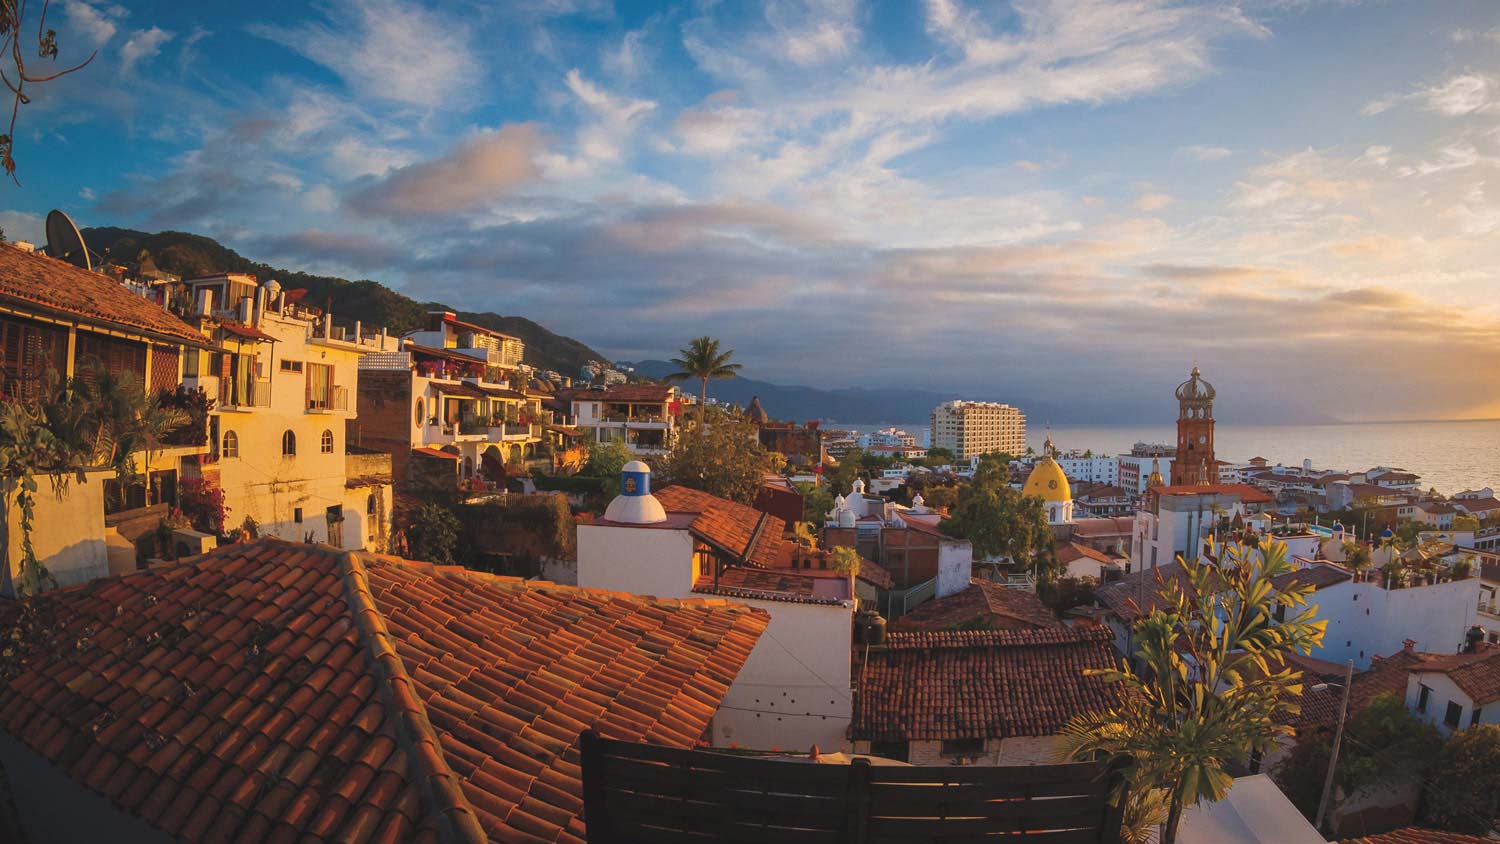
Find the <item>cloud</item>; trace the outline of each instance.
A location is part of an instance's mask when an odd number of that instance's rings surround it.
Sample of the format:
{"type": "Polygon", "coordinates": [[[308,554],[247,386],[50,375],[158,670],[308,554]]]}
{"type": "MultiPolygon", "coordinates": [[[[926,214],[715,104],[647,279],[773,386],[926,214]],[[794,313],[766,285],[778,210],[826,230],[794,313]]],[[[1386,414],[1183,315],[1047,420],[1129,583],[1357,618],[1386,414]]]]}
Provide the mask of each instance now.
{"type": "Polygon", "coordinates": [[[347,205],[357,213],[373,216],[393,216],[405,214],[451,214],[471,210],[497,199],[539,175],[537,160],[545,148],[545,140],[535,124],[512,124],[496,130],[486,130],[463,140],[443,156],[398,168],[382,178],[366,181],[347,198],[347,205]]]}
{"type": "Polygon", "coordinates": [[[1178,153],[1198,161],[1211,161],[1224,159],[1233,155],[1233,151],[1225,147],[1202,145],[1190,145],[1179,148],[1178,153]]]}
{"type": "Polygon", "coordinates": [[[1452,117],[1480,114],[1500,113],[1500,80],[1486,74],[1467,73],[1451,77],[1440,84],[1421,87],[1407,94],[1391,94],[1366,104],[1362,110],[1365,115],[1378,115],[1404,102],[1415,101],[1428,111],[1452,117]]]}
{"type": "Polygon", "coordinates": [[[138,63],[151,60],[160,54],[162,46],[174,37],[172,33],[153,26],[148,29],[135,32],[120,49],[120,72],[127,75],[133,72],[138,63]]]}
{"type": "Polygon", "coordinates": [[[1134,205],[1139,210],[1148,212],[1163,209],[1173,204],[1176,200],[1169,195],[1158,193],[1145,193],[1138,198],[1134,205]]]}
{"type": "Polygon", "coordinates": [[[470,44],[470,31],[463,21],[395,0],[340,0],[326,11],[324,19],[289,27],[267,24],[252,26],[250,32],[278,43],[335,72],[358,96],[431,110],[460,108],[476,98],[483,65],[470,44]]]}
{"type": "Polygon", "coordinates": [[[67,21],[73,30],[86,38],[91,48],[101,46],[112,38],[117,32],[117,21],[122,15],[117,7],[97,7],[83,0],[68,0],[63,9],[67,21]]]}

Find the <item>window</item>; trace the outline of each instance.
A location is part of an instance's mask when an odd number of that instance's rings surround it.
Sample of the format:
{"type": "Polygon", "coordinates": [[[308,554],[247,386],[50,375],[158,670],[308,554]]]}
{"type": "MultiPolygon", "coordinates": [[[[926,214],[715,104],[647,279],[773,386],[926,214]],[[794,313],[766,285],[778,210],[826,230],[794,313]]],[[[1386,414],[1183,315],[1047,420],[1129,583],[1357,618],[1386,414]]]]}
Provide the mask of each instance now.
{"type": "Polygon", "coordinates": [[[223,458],[238,458],[238,441],[237,434],[233,431],[226,431],[223,436],[221,453],[223,458]]]}
{"type": "Polygon", "coordinates": [[[303,372],[303,362],[298,360],[291,360],[283,358],[280,362],[280,371],[290,373],[299,373],[303,372]]]}
{"type": "Polygon", "coordinates": [[[419,427],[425,423],[424,405],[424,401],[419,398],[416,403],[415,407],[414,422],[419,427]]]}
{"type": "Polygon", "coordinates": [[[1470,722],[1470,726],[1477,726],[1481,720],[1482,707],[1476,706],[1471,714],[1470,722]]]}
{"type": "Polygon", "coordinates": [[[299,507],[294,509],[294,522],[300,525],[303,521],[303,509],[299,507]]]}
{"type": "Polygon", "coordinates": [[[1450,701],[1447,705],[1445,713],[1444,722],[1450,728],[1456,729],[1460,726],[1462,711],[1462,706],[1456,702],[1450,701]]]}
{"type": "Polygon", "coordinates": [[[375,515],[377,511],[377,500],[375,494],[370,494],[367,498],[367,506],[366,510],[368,515],[375,515]]]}
{"type": "Polygon", "coordinates": [[[984,754],[984,740],[981,738],[969,739],[943,740],[941,744],[940,752],[942,756],[948,757],[971,756],[978,756],[984,754]]]}
{"type": "Polygon", "coordinates": [[[283,434],[282,441],[282,452],[283,456],[295,456],[296,452],[296,437],[294,431],[288,430],[283,434]]]}
{"type": "Polygon", "coordinates": [[[907,763],[909,755],[909,743],[905,741],[872,741],[870,747],[870,754],[876,756],[892,759],[907,763]]]}
{"type": "Polygon", "coordinates": [[[1419,684],[1419,694],[1417,704],[1417,711],[1424,714],[1427,710],[1431,694],[1431,689],[1423,684],[1419,684]]]}
{"type": "Polygon", "coordinates": [[[332,454],[334,451],[334,436],[331,429],[326,429],[321,433],[320,446],[320,452],[324,454],[332,454]]]}

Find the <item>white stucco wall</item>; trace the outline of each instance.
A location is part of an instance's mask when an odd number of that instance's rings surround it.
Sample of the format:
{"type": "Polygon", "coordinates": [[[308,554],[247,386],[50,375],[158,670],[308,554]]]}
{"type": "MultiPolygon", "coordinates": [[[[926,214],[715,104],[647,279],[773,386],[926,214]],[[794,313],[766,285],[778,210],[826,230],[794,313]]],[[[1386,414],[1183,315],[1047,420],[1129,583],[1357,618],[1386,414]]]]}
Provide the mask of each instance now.
{"type": "MultiPolygon", "coordinates": [[[[1456,703],[1461,707],[1459,729],[1469,728],[1474,707],[1472,699],[1465,693],[1445,674],[1434,672],[1415,673],[1409,674],[1405,700],[1408,711],[1434,725],[1446,736],[1455,732],[1445,724],[1446,709],[1450,702],[1456,703]],[[1418,704],[1422,685],[1431,689],[1426,711],[1419,711],[1418,704]]],[[[1491,703],[1480,708],[1480,725],[1500,724],[1500,703],[1491,703]]]]}
{"type": "Polygon", "coordinates": [[[1453,653],[1462,644],[1465,632],[1476,622],[1480,579],[1468,578],[1463,580],[1387,591],[1374,583],[1344,583],[1319,590],[1308,599],[1317,616],[1329,622],[1322,646],[1311,652],[1314,657],[1339,663],[1353,659],[1358,670],[1368,668],[1372,655],[1386,656],[1402,649],[1404,639],[1416,640],[1416,650],[1437,653],[1453,653]]]}
{"type": "Polygon", "coordinates": [[[852,714],[850,651],[853,611],[852,602],[837,606],[790,603],[778,601],[742,600],[771,614],[771,620],[735,681],[713,721],[713,743],[720,747],[736,744],[743,748],[805,750],[816,744],[821,751],[848,749],[847,732],[852,714]]]}
{"type": "Polygon", "coordinates": [[[964,590],[970,585],[972,577],[973,555],[971,543],[965,541],[961,542],[940,540],[938,564],[938,581],[936,587],[936,597],[942,598],[964,590]]]}
{"type": "MultiPolygon", "coordinates": [[[[88,474],[85,482],[70,481],[65,496],[58,498],[49,479],[39,479],[35,502],[32,539],[34,553],[61,586],[71,586],[109,575],[109,570],[104,523],[104,480],[113,476],[113,472],[97,472],[88,474]]],[[[6,552],[13,579],[18,571],[21,556],[22,535],[20,510],[15,504],[14,487],[6,485],[6,552]]]]}
{"type": "MultiPolygon", "coordinates": [[[[1040,764],[1053,764],[1065,761],[1065,746],[1060,736],[1044,736],[1036,737],[1024,736],[1001,739],[995,738],[985,740],[984,753],[977,760],[972,757],[964,757],[966,763],[985,766],[1020,766],[1040,764]]],[[[908,762],[913,765],[924,766],[946,766],[954,763],[954,758],[942,754],[942,741],[913,741],[909,743],[908,762]]],[[[869,742],[859,742],[859,746],[868,749],[869,742]]]]}
{"type": "Polygon", "coordinates": [[[577,529],[578,556],[577,583],[580,587],[604,589],[665,598],[691,597],[695,576],[692,535],[685,529],[678,529],[582,524],[577,529]]]}

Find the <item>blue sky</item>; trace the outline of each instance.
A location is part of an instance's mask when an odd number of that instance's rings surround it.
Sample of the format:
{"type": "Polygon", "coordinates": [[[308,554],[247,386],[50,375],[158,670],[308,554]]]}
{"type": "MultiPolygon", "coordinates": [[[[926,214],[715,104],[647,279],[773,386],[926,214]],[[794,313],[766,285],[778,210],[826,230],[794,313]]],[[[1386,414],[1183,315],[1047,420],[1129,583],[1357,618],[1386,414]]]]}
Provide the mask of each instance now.
{"type": "Polygon", "coordinates": [[[1500,7],[1490,0],[1243,0],[1237,3],[1106,0],[628,4],[563,0],[427,5],[389,0],[235,3],[60,2],[50,12],[67,60],[100,51],[91,66],[40,91],[16,132],[22,187],[8,187],[0,223],[11,237],[35,237],[47,208],[66,208],[83,224],[199,231],[269,264],[382,280],[419,298],[531,317],[620,358],[662,357],[700,333],[722,337],[755,376],[791,384],[928,387],[964,397],[1046,403],[1068,422],[1170,417],[1169,390],[1196,360],[1220,389],[1223,418],[1415,418],[1500,416],[1500,7]]]}

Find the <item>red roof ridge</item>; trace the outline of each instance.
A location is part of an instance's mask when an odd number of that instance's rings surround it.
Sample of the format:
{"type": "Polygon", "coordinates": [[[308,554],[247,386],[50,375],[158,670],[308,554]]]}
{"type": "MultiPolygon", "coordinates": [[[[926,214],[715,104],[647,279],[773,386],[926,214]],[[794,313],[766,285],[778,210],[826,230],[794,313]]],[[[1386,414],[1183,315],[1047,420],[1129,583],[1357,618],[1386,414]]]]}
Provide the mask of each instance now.
{"type": "Polygon", "coordinates": [[[367,649],[373,670],[380,682],[379,693],[391,720],[401,748],[419,774],[420,790],[430,816],[436,819],[441,841],[459,844],[485,844],[489,839],[473,807],[462,792],[459,779],[445,759],[439,739],[429,720],[418,688],[409,675],[396,649],[380,610],[376,607],[365,567],[357,554],[345,551],[339,558],[339,567],[350,615],[367,649]]]}

